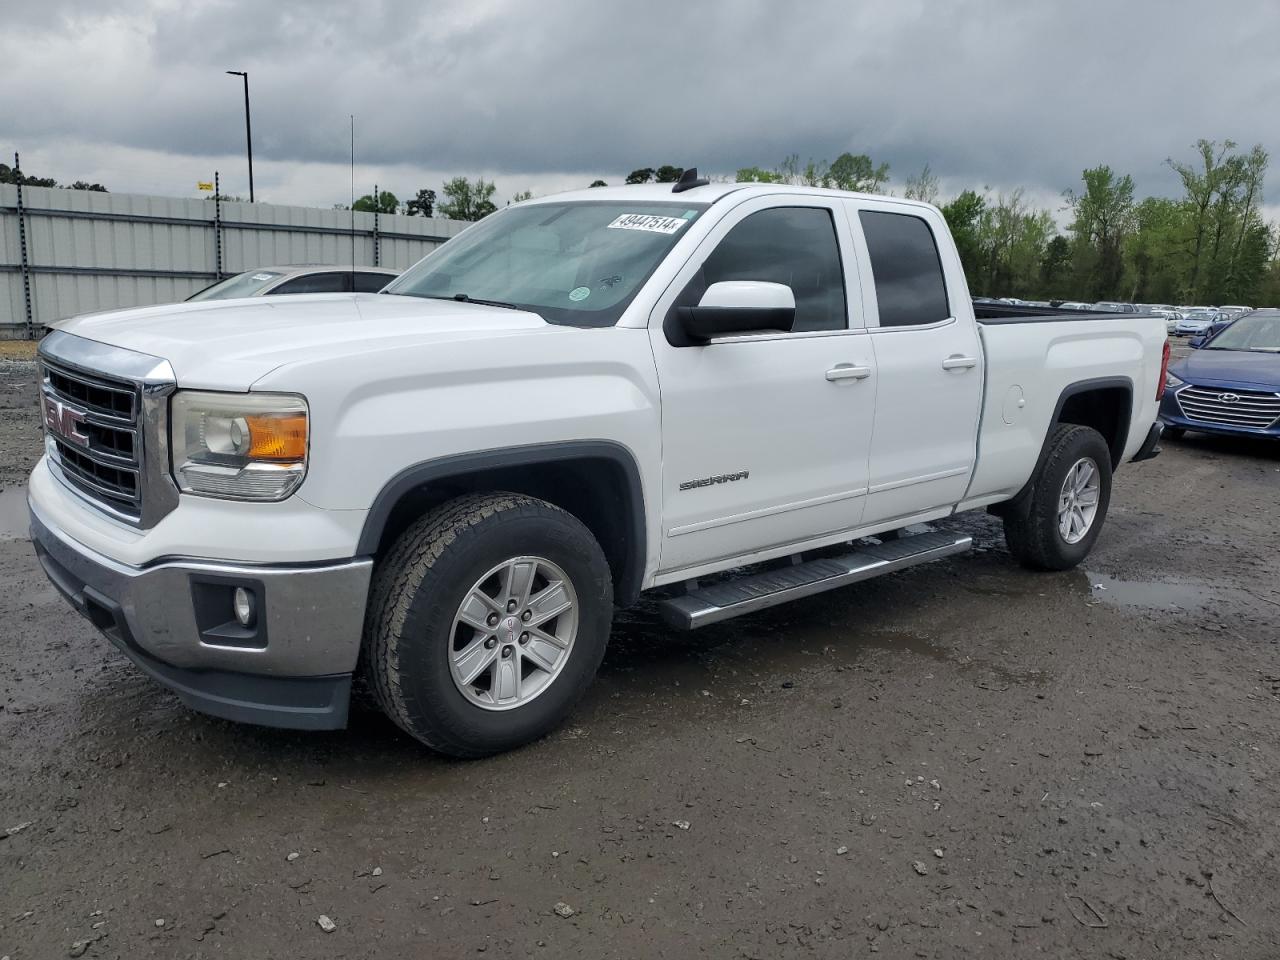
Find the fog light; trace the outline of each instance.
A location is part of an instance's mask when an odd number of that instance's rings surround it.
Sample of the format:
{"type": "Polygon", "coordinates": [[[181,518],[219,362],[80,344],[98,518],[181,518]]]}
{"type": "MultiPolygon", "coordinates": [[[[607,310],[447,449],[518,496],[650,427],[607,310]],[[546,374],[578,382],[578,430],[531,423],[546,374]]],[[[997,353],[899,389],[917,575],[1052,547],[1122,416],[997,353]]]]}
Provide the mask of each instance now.
{"type": "Polygon", "coordinates": [[[237,587],[234,592],[233,599],[233,609],[237,621],[241,626],[250,627],[253,623],[255,611],[253,594],[243,587],[237,587]]]}

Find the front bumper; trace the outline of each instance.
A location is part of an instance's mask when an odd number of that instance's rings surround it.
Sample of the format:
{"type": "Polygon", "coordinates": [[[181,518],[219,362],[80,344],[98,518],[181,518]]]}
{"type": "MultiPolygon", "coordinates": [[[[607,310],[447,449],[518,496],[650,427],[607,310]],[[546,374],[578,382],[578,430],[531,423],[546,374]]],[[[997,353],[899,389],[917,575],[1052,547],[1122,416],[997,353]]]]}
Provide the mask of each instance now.
{"type": "Polygon", "coordinates": [[[32,505],[30,515],[32,544],[49,579],[71,604],[146,673],[169,688],[194,709],[231,720],[298,729],[336,729],[345,726],[352,675],[359,650],[372,563],[368,558],[316,565],[278,566],[216,563],[202,560],[168,560],[143,567],[128,566],[96,553],[51,527],[32,505]],[[251,629],[238,629],[225,601],[236,586],[245,586],[255,597],[256,616],[251,629]]]}
{"type": "Polygon", "coordinates": [[[1177,401],[1173,391],[1166,391],[1159,409],[1159,420],[1164,424],[1166,429],[1171,428],[1226,436],[1280,439],[1280,421],[1265,428],[1238,426],[1188,418],[1183,412],[1177,401]]]}

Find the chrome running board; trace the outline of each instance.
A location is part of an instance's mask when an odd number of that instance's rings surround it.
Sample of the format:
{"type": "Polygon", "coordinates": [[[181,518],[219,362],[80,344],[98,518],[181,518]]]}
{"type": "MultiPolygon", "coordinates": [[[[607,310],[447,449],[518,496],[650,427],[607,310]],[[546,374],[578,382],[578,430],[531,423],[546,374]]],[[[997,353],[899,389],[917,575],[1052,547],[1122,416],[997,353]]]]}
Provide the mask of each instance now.
{"type": "Polygon", "coordinates": [[[842,556],[818,559],[693,590],[686,594],[662,601],[658,606],[664,621],[672,627],[690,630],[763,609],[964,552],[972,547],[972,537],[938,532],[929,532],[860,547],[842,556]]]}

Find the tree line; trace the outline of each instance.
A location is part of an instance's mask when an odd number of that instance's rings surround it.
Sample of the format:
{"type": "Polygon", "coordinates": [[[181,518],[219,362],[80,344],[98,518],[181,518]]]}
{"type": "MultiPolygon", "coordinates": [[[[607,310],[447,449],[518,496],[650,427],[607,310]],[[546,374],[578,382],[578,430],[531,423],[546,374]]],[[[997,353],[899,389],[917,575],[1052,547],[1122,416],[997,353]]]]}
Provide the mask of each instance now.
{"type": "MultiPolygon", "coordinates": [[[[939,205],[954,236],[972,294],[1042,300],[1118,301],[1173,304],[1280,304],[1280,226],[1266,223],[1260,210],[1269,155],[1260,144],[1243,151],[1235,142],[1200,139],[1188,160],[1170,158],[1165,162],[1176,174],[1184,192],[1178,197],[1136,197],[1132,177],[1104,165],[1083,170],[1079,188],[1064,191],[1062,212],[1069,217],[1065,231],[1059,229],[1052,210],[1032,205],[1021,187],[1006,193],[969,189],[940,204],[940,180],[928,165],[904,182],[902,196],[939,205]]],[[[831,162],[802,162],[794,153],[773,169],[741,167],[734,178],[739,182],[774,182],[890,194],[889,164],[875,164],[868,155],[844,154],[831,162]]]]}
{"type": "Polygon", "coordinates": [[[0,163],[0,183],[38,187],[59,188],[81,190],[96,192],[108,192],[105,186],[101,184],[78,180],[70,184],[59,184],[54,178],[44,178],[26,174],[16,167],[11,167],[4,163],[0,163]]]}

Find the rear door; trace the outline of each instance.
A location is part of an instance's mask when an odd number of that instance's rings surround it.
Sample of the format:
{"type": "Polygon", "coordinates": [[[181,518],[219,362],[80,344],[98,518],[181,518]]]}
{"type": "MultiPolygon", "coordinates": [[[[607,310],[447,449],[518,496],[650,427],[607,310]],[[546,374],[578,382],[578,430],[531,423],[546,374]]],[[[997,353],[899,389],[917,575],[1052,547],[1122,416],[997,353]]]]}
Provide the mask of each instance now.
{"type": "Polygon", "coordinates": [[[713,228],[655,307],[648,327],[661,387],[663,460],[661,571],[670,572],[765,551],[854,528],[862,517],[875,390],[874,364],[864,323],[856,267],[846,283],[845,265],[855,263],[842,201],[818,196],[758,197],[741,203],[713,228]],[[795,329],[791,333],[767,332],[721,337],[700,345],[686,345],[675,315],[675,305],[696,305],[708,285],[729,279],[779,282],[791,287],[797,304],[795,329]]]}
{"type": "Polygon", "coordinates": [[[934,232],[947,229],[940,216],[928,208],[849,201],[851,225],[858,233],[870,265],[874,321],[870,334],[876,361],[878,385],[864,524],[914,516],[961,500],[975,463],[983,374],[979,338],[971,310],[958,309],[967,294],[958,259],[951,252],[953,285],[949,285],[934,232]]]}

